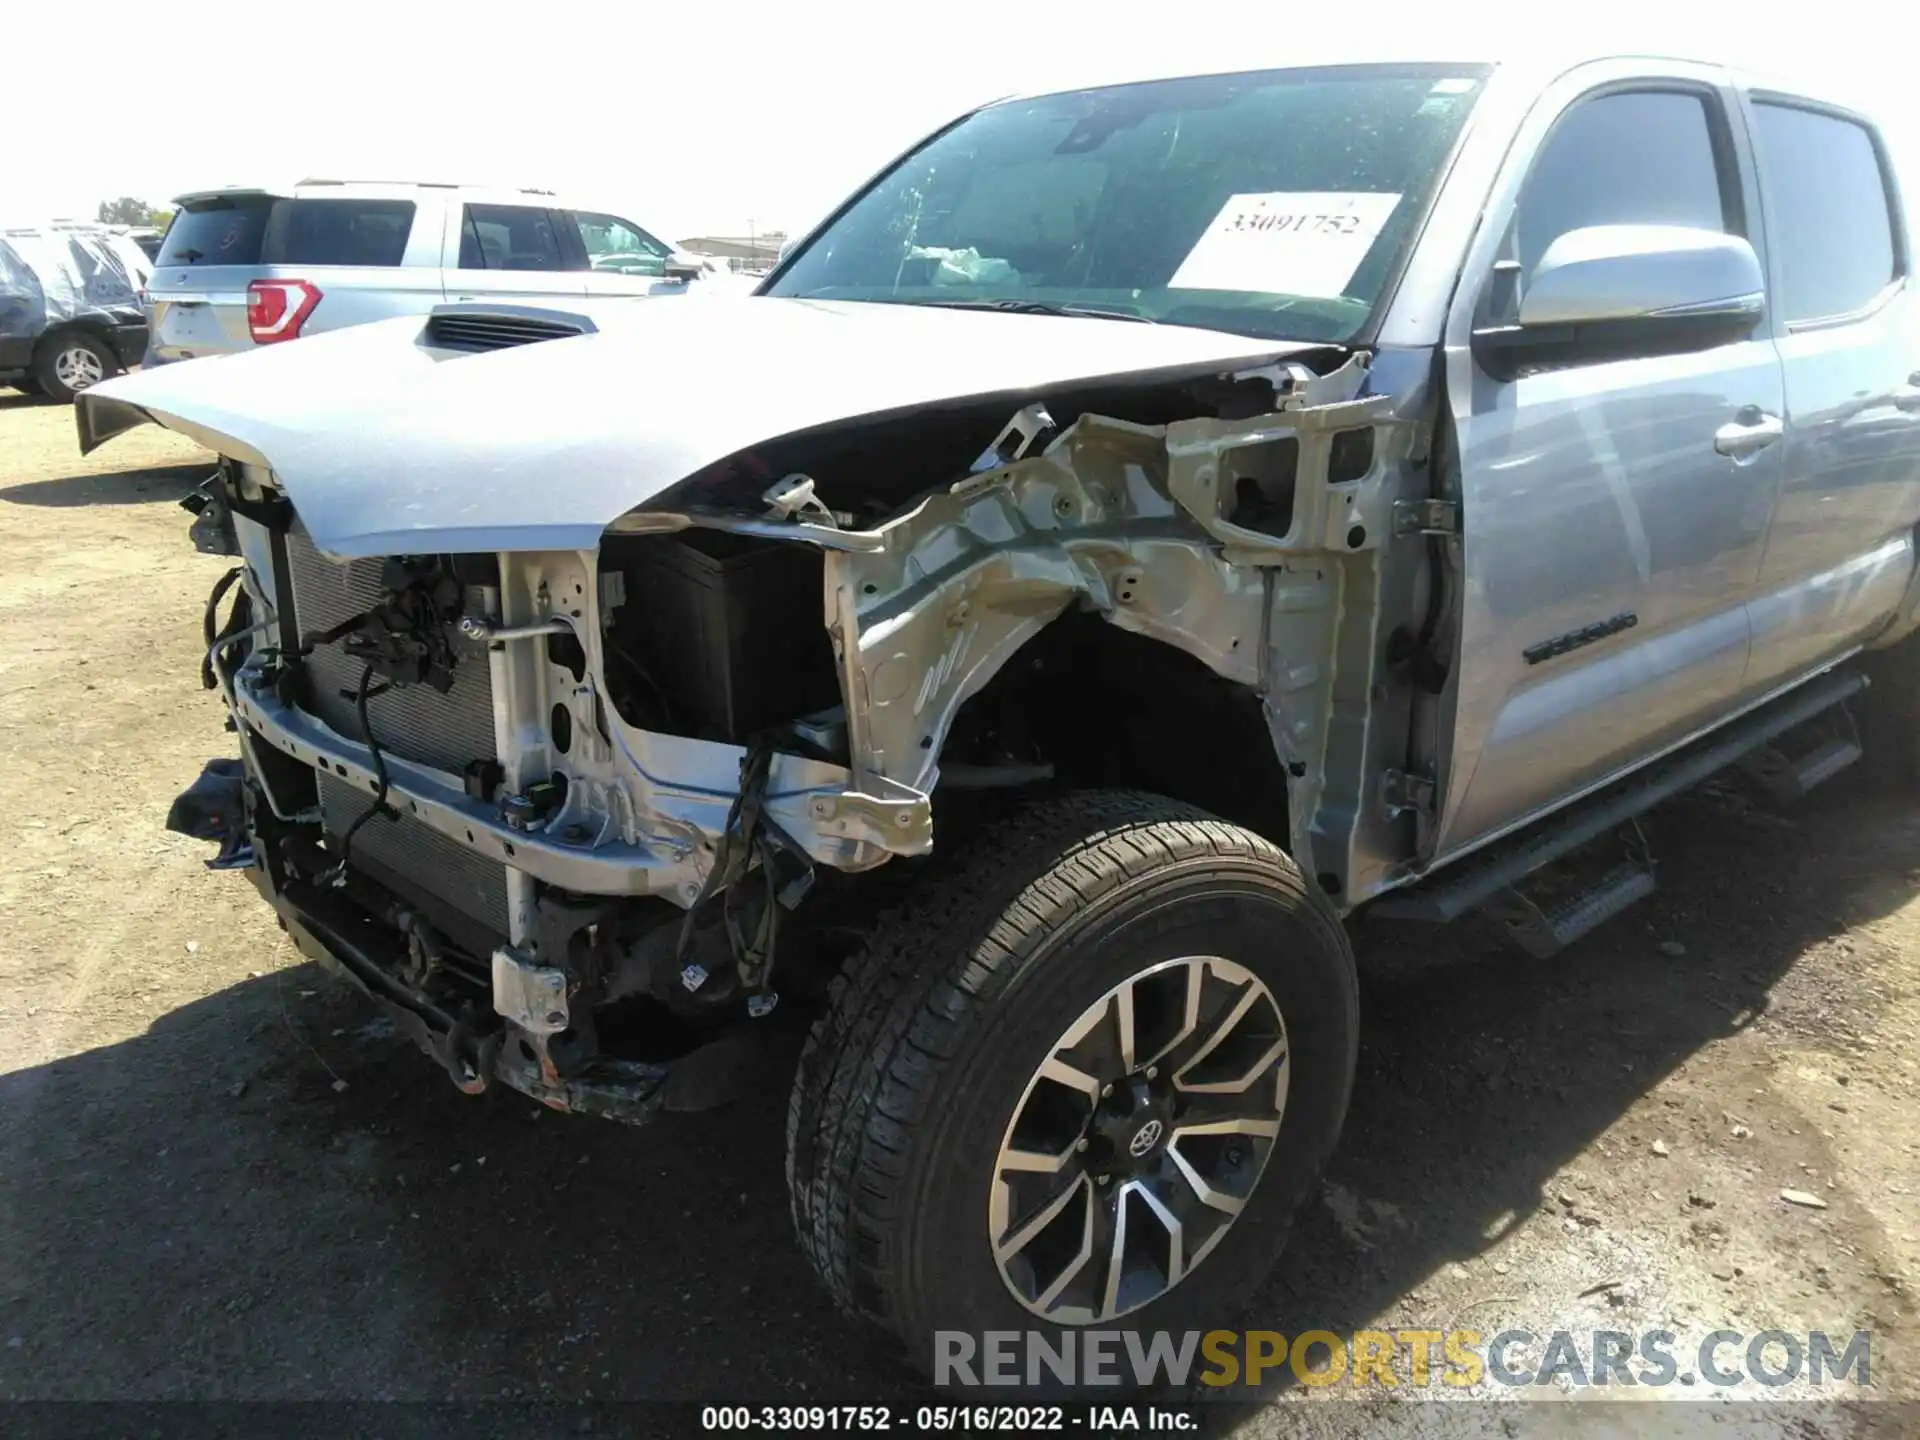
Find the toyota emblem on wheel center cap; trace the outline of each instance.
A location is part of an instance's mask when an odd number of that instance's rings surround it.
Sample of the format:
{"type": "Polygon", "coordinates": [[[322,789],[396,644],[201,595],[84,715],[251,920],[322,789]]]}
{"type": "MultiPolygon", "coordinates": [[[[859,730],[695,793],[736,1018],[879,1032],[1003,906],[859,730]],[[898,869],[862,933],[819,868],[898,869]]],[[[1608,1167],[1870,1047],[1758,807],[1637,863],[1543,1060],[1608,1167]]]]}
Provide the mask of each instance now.
{"type": "Polygon", "coordinates": [[[1132,1136],[1128,1143],[1129,1153],[1136,1159],[1145,1156],[1161,1138],[1163,1126],[1159,1119],[1150,1119],[1132,1136]]]}

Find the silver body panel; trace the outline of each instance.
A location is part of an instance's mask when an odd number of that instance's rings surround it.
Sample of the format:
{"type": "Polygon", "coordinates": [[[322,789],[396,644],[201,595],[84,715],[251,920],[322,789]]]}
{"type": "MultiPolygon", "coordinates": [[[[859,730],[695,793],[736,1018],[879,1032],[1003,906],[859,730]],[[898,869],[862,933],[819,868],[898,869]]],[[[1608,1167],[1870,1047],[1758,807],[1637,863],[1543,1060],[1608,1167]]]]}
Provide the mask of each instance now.
{"type": "Polygon", "coordinates": [[[1783,361],[1788,427],[1768,543],[1756,589],[1754,666],[1751,684],[1770,684],[1873,634],[1895,607],[1914,568],[1915,470],[1920,441],[1920,410],[1900,408],[1899,394],[1920,367],[1920,307],[1910,289],[1901,289],[1872,313],[1847,322],[1799,331],[1783,326],[1776,342],[1783,361]]]}
{"type": "MultiPolygon", "coordinates": [[[[1445,336],[1449,393],[1459,438],[1467,596],[1434,863],[1438,865],[1574,799],[1851,653],[1890,624],[1914,573],[1913,527],[1920,522],[1920,419],[1893,407],[1894,389],[1920,359],[1910,278],[1902,281],[1873,318],[1810,338],[1764,323],[1746,340],[1700,352],[1584,365],[1499,384],[1471,353],[1475,309],[1532,158],[1556,120],[1583,97],[1623,82],[1685,82],[1714,89],[1728,109],[1756,239],[1765,246],[1755,169],[1734,77],[1713,67],[1664,60],[1613,60],[1575,67],[1545,86],[1518,124],[1490,181],[1480,222],[1462,254],[1445,336]],[[1716,451],[1714,433],[1748,406],[1781,421],[1781,441],[1738,459],[1716,451]],[[1526,648],[1576,626],[1632,613],[1635,626],[1545,665],[1527,665],[1526,648]]],[[[1778,260],[1761,251],[1777,289],[1778,260]]]]}
{"type": "Polygon", "coordinates": [[[1453,755],[1454,799],[1440,844],[1465,843],[1728,713],[1742,692],[1750,648],[1746,605],[1759,569],[1781,457],[1777,446],[1743,465],[1714,453],[1712,431],[1743,405],[1780,413],[1783,387],[1772,345],[1763,338],[1692,356],[1617,362],[1531,376],[1503,386],[1479,377],[1453,392],[1462,466],[1468,581],[1453,755]],[[1632,630],[1549,664],[1529,664],[1525,653],[1532,644],[1617,615],[1637,616],[1632,630]]]}

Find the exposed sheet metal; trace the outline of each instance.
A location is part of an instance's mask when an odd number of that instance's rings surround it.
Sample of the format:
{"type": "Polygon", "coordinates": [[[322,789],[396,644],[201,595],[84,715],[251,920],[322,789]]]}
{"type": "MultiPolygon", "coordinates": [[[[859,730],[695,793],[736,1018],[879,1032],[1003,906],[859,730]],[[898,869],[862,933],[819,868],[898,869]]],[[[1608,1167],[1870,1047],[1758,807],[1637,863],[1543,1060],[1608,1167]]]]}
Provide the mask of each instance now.
{"type": "Polygon", "coordinates": [[[864,416],[1110,378],[1138,379],[1243,365],[1316,348],[1182,327],[910,306],[754,298],[696,306],[624,305],[594,311],[599,333],[477,354],[436,350],[419,343],[425,319],[408,317],[122,377],[89,391],[76,416],[84,450],[149,417],[243,461],[270,466],[321,549],[344,558],[414,551],[578,550],[593,547],[608,524],[711,463],[783,436],[864,416]]]}
{"type": "MultiPolygon", "coordinates": [[[[1038,454],[970,476],[873,529],[827,544],[801,525],[787,531],[826,550],[827,622],[839,660],[855,794],[928,794],[939,783],[939,754],[958,711],[1038,632],[1074,604],[1184,651],[1263,697],[1276,751],[1289,770],[1295,851],[1336,876],[1349,875],[1360,830],[1377,818],[1368,796],[1371,697],[1382,661],[1381,552],[1394,541],[1393,506],[1412,487],[1419,428],[1385,396],[1365,395],[1369,363],[1357,356],[1333,374],[1277,372],[1275,410],[1243,420],[1194,419],[1156,427],[1085,415],[1038,454]],[[1235,520],[1237,484],[1251,458],[1283,443],[1296,448],[1283,515],[1266,528],[1235,520]],[[1342,431],[1371,432],[1370,462],[1362,472],[1335,481],[1329,472],[1333,438],[1342,431]]],[[[819,795],[809,805],[813,826],[833,820],[845,796],[819,795]]],[[[699,517],[693,522],[770,533],[767,525],[699,517]]],[[[892,853],[912,853],[872,833],[892,853]]]]}

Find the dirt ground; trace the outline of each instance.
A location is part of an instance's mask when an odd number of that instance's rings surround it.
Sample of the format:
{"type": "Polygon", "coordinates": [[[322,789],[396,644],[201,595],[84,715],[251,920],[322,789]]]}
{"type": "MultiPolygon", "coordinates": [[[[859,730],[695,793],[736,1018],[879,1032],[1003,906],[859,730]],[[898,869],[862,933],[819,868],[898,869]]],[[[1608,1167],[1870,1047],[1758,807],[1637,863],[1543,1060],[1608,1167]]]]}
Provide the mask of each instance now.
{"type": "MultiPolygon", "coordinates": [[[[547,1113],[520,1098],[463,1098],[366,1007],[299,959],[242,877],[205,871],[206,848],[162,829],[168,803],[210,756],[234,753],[216,701],[198,686],[200,607],[225,562],[193,552],[179,507],[207,457],[151,428],[79,458],[70,410],[0,392],[0,769],[19,803],[0,873],[0,1398],[551,1399],[674,1397],[862,1403],[923,1399],[892,1358],[822,1299],[790,1240],[781,1173],[782,1093],[724,1116],[670,1117],[643,1131],[547,1113]]],[[[1254,1311],[1253,1323],[1280,1331],[1467,1326],[1478,1330],[1871,1331],[1873,1395],[1915,1397],[1913,1285],[1920,1276],[1920,1125],[1914,1109],[1920,993],[1920,806],[1848,778],[1793,811],[1779,810],[1731,780],[1666,809],[1649,826],[1664,865],[1662,893],[1552,963],[1514,958],[1482,931],[1360,930],[1367,1022],[1352,1116],[1325,1191],[1254,1311]],[[1783,1202],[1782,1189],[1809,1192],[1825,1209],[1783,1202]]],[[[1516,1431],[1511,1406],[1409,1405],[1297,1385],[1209,1425],[1246,1434],[1516,1431]]],[[[1899,1430],[1889,1412],[1740,1406],[1696,1380],[1683,1343],[1679,1394],[1747,1427],[1800,1435],[1899,1430]]],[[[1551,1429],[1535,1405],[1525,1433],[1551,1429]]]]}

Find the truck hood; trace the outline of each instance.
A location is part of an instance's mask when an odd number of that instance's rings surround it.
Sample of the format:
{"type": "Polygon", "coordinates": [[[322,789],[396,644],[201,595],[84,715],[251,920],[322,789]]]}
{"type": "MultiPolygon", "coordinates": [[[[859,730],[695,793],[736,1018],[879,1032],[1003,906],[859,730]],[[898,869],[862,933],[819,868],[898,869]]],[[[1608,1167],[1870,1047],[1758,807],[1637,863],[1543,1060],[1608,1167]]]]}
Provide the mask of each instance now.
{"type": "Polygon", "coordinates": [[[1176,326],[904,305],[717,297],[700,304],[628,303],[591,311],[595,332],[474,353],[435,348],[424,340],[428,316],[383,321],[247,352],[139,372],[98,385],[78,397],[77,416],[82,452],[149,419],[214,450],[273,470],[319,548],[342,558],[408,552],[594,549],[608,524],[717,461],[784,436],[861,418],[1004,394],[1011,409],[1033,391],[1082,382],[1199,373],[1324,348],[1176,326]]]}

